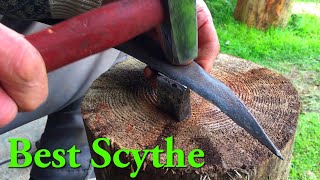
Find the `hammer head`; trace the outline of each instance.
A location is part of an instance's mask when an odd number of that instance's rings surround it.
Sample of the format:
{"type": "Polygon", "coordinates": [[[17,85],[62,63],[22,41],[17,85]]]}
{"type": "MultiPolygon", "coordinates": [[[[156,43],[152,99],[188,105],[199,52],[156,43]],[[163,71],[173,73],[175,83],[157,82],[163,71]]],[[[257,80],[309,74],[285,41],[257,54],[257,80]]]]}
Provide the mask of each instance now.
{"type": "MultiPolygon", "coordinates": [[[[162,48],[166,57],[167,61],[174,65],[185,65],[190,63],[198,56],[198,32],[197,23],[196,0],[162,0],[165,12],[165,20],[160,28],[162,48]]],[[[186,87],[163,75],[159,75],[157,79],[158,87],[157,85],[158,103],[158,107],[164,111],[172,115],[176,120],[181,121],[187,119],[191,116],[190,97],[190,90],[186,88],[186,87]]]]}
{"type": "Polygon", "coordinates": [[[160,30],[161,34],[161,40],[163,49],[168,61],[172,64],[177,65],[185,65],[191,62],[197,57],[198,53],[198,32],[197,21],[196,4],[196,0],[164,0],[163,2],[166,16],[165,21],[161,26],[160,30]]]}

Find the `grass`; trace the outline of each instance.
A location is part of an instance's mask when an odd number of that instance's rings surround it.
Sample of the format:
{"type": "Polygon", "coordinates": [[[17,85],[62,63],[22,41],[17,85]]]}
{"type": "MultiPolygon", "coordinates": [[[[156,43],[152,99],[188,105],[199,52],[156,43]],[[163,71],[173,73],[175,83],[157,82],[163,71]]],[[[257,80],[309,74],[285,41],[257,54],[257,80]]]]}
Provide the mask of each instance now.
{"type": "MultiPolygon", "coordinates": [[[[313,15],[307,15],[293,14],[286,28],[282,29],[278,28],[271,28],[266,31],[261,31],[254,28],[249,28],[245,25],[234,20],[233,15],[233,11],[237,0],[205,0],[208,6],[213,15],[221,46],[221,52],[237,56],[243,58],[272,69],[281,73],[291,80],[301,96],[302,104],[302,113],[299,118],[299,122],[294,149],[292,166],[290,174],[290,179],[320,179],[320,96],[320,18],[313,15]]],[[[298,0],[301,2],[319,2],[319,0],[298,0]]]]}
{"type": "Polygon", "coordinates": [[[320,1],[320,0],[297,0],[297,2],[310,2],[319,3],[320,1]]]}
{"type": "Polygon", "coordinates": [[[291,175],[291,179],[315,179],[319,178],[320,168],[319,170],[320,164],[320,140],[319,142],[320,136],[320,113],[308,113],[300,116],[300,121],[303,121],[303,123],[299,123],[298,130],[296,136],[296,140],[294,146],[294,157],[292,162],[291,175]]]}

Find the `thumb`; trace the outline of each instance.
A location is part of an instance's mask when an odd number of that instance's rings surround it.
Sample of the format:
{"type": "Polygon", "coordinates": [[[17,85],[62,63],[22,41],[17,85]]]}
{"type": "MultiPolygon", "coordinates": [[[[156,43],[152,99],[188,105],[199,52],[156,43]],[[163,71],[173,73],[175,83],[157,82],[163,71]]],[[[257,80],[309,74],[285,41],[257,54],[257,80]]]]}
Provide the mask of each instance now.
{"type": "MultiPolygon", "coordinates": [[[[37,108],[46,98],[48,94],[48,84],[47,75],[44,63],[41,56],[37,50],[21,35],[6,27],[0,24],[0,42],[1,40],[0,49],[0,83],[2,90],[2,99],[8,99],[8,96],[16,104],[19,109],[26,111],[31,111],[37,108]]],[[[10,101],[4,101],[8,103],[10,101]]]]}

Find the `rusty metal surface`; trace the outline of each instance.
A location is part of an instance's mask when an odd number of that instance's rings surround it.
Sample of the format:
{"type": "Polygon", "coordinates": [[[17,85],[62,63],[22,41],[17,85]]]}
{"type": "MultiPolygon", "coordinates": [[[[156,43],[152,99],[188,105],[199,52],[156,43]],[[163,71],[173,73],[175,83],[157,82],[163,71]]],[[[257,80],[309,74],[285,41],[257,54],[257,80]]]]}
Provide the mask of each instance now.
{"type": "Polygon", "coordinates": [[[282,154],[266,134],[263,129],[256,120],[243,103],[227,86],[204,71],[199,65],[194,62],[186,66],[173,66],[165,61],[165,57],[160,48],[156,43],[147,38],[141,36],[130,41],[118,47],[117,48],[129,54],[145,63],[152,68],[186,86],[201,96],[214,104],[223,112],[237,124],[258,140],[278,157],[283,159],[282,154]]]}
{"type": "Polygon", "coordinates": [[[190,89],[176,81],[175,81],[160,73],[157,77],[157,85],[156,89],[157,95],[157,106],[162,110],[167,113],[171,114],[177,121],[182,121],[187,119],[191,117],[190,91],[190,89]]]}

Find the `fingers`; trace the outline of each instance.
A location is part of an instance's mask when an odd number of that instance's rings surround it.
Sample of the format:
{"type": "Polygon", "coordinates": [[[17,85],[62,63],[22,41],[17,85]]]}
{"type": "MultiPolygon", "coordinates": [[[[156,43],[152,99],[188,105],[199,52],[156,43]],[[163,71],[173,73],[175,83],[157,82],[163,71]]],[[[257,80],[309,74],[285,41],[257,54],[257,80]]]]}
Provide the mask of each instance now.
{"type": "MultiPolygon", "coordinates": [[[[31,111],[36,109],[46,98],[48,94],[48,84],[47,75],[44,63],[40,54],[24,37],[19,34],[0,24],[0,42],[1,40],[0,49],[0,80],[1,86],[4,91],[2,94],[6,93],[17,105],[18,109],[24,111],[31,111]]],[[[3,99],[6,96],[2,95],[3,99]]]]}
{"type": "Polygon", "coordinates": [[[8,96],[4,90],[0,87],[0,103],[1,101],[0,110],[0,128],[5,126],[5,125],[9,124],[10,121],[15,118],[16,115],[18,110],[17,106],[13,100],[8,96]]]}
{"type": "Polygon", "coordinates": [[[157,82],[156,84],[157,73],[156,71],[147,66],[144,70],[144,75],[148,80],[152,88],[156,88],[156,86],[157,82]]]}
{"type": "Polygon", "coordinates": [[[155,76],[155,72],[149,67],[147,66],[144,70],[144,76],[148,79],[150,79],[155,76]]]}
{"type": "Polygon", "coordinates": [[[201,66],[208,72],[210,72],[212,68],[214,61],[218,55],[220,50],[220,46],[218,38],[213,22],[211,14],[208,8],[203,0],[197,0],[197,7],[198,29],[198,40],[199,46],[198,53],[198,57],[195,61],[201,66]]]}

